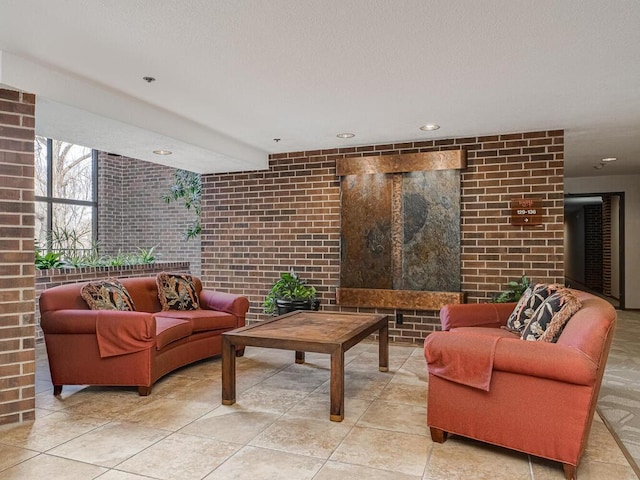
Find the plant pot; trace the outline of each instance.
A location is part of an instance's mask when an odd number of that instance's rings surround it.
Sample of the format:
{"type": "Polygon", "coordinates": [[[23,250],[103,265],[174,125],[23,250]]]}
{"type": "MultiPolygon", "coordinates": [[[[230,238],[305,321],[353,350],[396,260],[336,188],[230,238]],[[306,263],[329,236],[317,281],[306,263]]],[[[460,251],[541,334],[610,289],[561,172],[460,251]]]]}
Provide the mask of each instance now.
{"type": "Polygon", "coordinates": [[[320,301],[317,299],[297,300],[277,299],[276,302],[277,307],[278,315],[280,315],[294,311],[299,310],[318,310],[320,301]]]}

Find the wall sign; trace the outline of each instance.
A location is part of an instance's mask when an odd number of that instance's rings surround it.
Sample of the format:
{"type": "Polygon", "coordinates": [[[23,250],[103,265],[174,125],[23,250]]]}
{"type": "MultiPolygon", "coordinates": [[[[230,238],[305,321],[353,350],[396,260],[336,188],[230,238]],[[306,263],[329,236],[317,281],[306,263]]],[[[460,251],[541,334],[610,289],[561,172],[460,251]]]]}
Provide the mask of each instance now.
{"type": "Polygon", "coordinates": [[[511,224],[523,226],[532,225],[542,225],[542,210],[541,201],[536,199],[513,199],[511,202],[511,224]]]}

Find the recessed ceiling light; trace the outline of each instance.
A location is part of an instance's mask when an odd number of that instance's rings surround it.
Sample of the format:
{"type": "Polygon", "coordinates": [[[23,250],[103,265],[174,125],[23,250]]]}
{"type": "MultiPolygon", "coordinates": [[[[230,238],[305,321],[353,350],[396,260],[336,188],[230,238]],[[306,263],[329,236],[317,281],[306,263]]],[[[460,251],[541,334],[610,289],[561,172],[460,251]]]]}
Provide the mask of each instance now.
{"type": "Polygon", "coordinates": [[[336,135],[339,138],[347,139],[348,138],[352,138],[356,135],[352,133],[344,132],[346,133],[340,133],[336,135]]]}
{"type": "Polygon", "coordinates": [[[158,150],[154,150],[153,153],[159,155],[171,155],[172,153],[172,151],[160,149],[158,150]]]}
{"type": "Polygon", "coordinates": [[[593,168],[598,170],[603,168],[604,166],[604,164],[600,163],[602,164],[595,165],[593,168]]]}
{"type": "Polygon", "coordinates": [[[600,161],[607,163],[612,162],[617,160],[617,158],[615,157],[606,157],[608,158],[604,158],[600,161]]]}
{"type": "Polygon", "coordinates": [[[426,124],[420,127],[420,129],[424,131],[432,131],[436,130],[440,128],[440,126],[436,124],[426,124]]]}

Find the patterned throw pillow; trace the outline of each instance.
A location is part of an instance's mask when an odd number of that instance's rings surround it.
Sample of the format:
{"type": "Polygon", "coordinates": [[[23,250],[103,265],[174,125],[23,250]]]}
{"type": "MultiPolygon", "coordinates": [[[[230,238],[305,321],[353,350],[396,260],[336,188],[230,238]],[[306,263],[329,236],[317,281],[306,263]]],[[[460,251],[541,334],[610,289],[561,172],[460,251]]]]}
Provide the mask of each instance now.
{"type": "Polygon", "coordinates": [[[91,310],[106,310],[135,311],[134,303],[128,291],[117,279],[109,278],[107,281],[101,281],[91,282],[85,285],[81,289],[81,295],[91,310]]]}
{"type": "Polygon", "coordinates": [[[581,303],[579,299],[571,293],[568,289],[562,288],[553,293],[547,297],[533,314],[521,335],[522,339],[531,341],[556,342],[569,319],[581,308],[581,303]]]}
{"type": "Polygon", "coordinates": [[[542,303],[549,295],[558,290],[559,286],[555,284],[548,284],[540,283],[533,286],[528,287],[522,295],[519,301],[507,320],[506,329],[516,333],[521,334],[534,313],[542,303]]]}
{"type": "Polygon", "coordinates": [[[157,275],[156,280],[158,291],[158,295],[163,311],[172,310],[196,310],[200,308],[199,305],[198,295],[194,284],[191,275],[181,274],[171,274],[162,272],[157,275]]]}

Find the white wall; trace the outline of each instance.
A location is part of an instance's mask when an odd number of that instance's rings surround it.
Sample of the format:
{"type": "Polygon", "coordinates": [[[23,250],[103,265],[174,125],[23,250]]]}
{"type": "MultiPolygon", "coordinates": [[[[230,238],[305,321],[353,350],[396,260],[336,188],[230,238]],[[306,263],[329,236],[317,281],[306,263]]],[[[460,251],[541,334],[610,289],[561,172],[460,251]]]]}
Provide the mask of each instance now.
{"type": "Polygon", "coordinates": [[[633,175],[629,176],[603,176],[568,178],[564,179],[565,194],[576,194],[580,193],[591,194],[617,192],[624,192],[625,226],[625,307],[631,309],[640,309],[640,297],[637,293],[640,286],[640,252],[637,248],[637,244],[640,237],[640,175],[633,175]]]}

